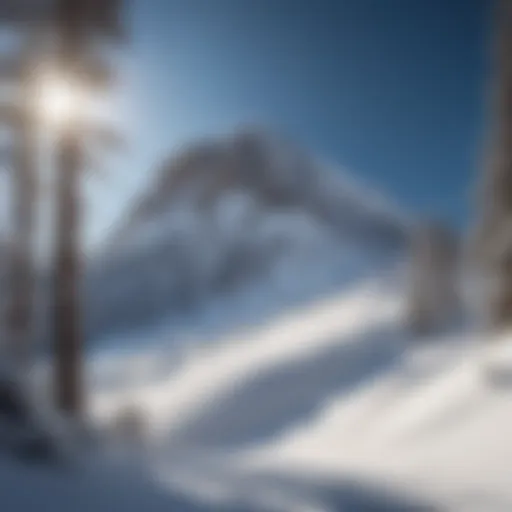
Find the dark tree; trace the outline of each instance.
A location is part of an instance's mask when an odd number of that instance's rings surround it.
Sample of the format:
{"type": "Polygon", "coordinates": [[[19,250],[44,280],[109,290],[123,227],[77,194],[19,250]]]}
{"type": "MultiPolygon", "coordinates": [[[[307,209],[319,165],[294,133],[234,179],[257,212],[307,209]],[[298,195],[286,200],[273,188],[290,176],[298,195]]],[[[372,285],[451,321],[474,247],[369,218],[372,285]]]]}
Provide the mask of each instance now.
{"type": "MultiPolygon", "coordinates": [[[[57,148],[57,225],[54,293],[55,329],[55,380],[57,405],[63,412],[76,416],[83,410],[84,402],[82,350],[83,352],[83,335],[81,323],[80,283],[82,247],[80,233],[80,213],[81,209],[80,176],[86,163],[85,136],[91,134],[79,118],[68,123],[65,130],[61,130],[57,148]]],[[[92,75],[101,76],[105,73],[95,71],[108,69],[96,54],[91,61],[90,47],[98,35],[117,35],[120,2],[116,0],[56,0],[55,24],[59,47],[58,58],[60,72],[69,78],[71,83],[79,79],[94,82],[92,75]],[[96,63],[92,68],[90,62],[96,63]]]]}
{"type": "Polygon", "coordinates": [[[512,323],[512,2],[508,0],[495,0],[495,25],[493,47],[493,75],[491,85],[489,122],[490,126],[486,148],[486,158],[480,186],[480,198],[478,223],[472,237],[471,257],[485,285],[485,316],[491,328],[499,330],[509,327],[512,323]]]}
{"type": "Polygon", "coordinates": [[[413,331],[418,334],[425,333],[443,325],[454,317],[458,309],[458,254],[457,241],[455,235],[443,225],[436,223],[427,223],[417,227],[413,232],[411,239],[409,295],[407,301],[406,322],[413,331]]]}

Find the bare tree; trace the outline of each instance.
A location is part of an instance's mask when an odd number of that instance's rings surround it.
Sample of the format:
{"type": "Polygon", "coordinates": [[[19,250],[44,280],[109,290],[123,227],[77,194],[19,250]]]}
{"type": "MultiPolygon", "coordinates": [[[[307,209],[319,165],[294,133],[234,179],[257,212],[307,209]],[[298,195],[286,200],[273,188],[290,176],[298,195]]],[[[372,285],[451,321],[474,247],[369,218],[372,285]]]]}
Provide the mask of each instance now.
{"type": "MultiPolygon", "coordinates": [[[[80,286],[80,262],[83,251],[80,234],[80,175],[85,163],[84,137],[91,134],[80,119],[75,119],[61,132],[57,152],[57,230],[54,292],[56,369],[55,380],[57,406],[66,413],[77,416],[83,409],[84,401],[82,352],[83,336],[81,325],[80,286]]],[[[90,78],[97,69],[108,69],[97,57],[94,61],[100,65],[90,66],[90,46],[99,32],[111,34],[117,30],[120,1],[116,0],[57,0],[56,26],[59,43],[59,70],[72,81],[84,76],[90,78]]]]}
{"type": "Polygon", "coordinates": [[[445,227],[437,223],[426,223],[415,228],[412,236],[411,251],[409,290],[407,305],[406,322],[413,331],[418,334],[425,333],[453,319],[458,309],[457,275],[458,257],[457,243],[454,234],[445,227]]]}
{"type": "MultiPolygon", "coordinates": [[[[62,411],[72,414],[80,412],[82,404],[81,328],[80,323],[79,287],[81,246],[80,227],[80,175],[85,166],[94,160],[94,155],[86,151],[85,144],[91,137],[105,145],[117,142],[115,134],[106,127],[87,124],[84,119],[76,118],[59,130],[57,148],[57,189],[56,193],[57,211],[55,278],[54,284],[55,370],[56,403],[62,411]]],[[[42,26],[54,31],[56,37],[58,69],[62,79],[78,83],[87,88],[108,86],[112,81],[111,68],[98,50],[100,41],[122,37],[119,20],[121,0],[3,0],[0,4],[0,19],[20,28],[42,26]]],[[[19,199],[16,203],[16,244],[13,261],[13,299],[9,309],[9,323],[17,335],[26,326],[30,315],[29,298],[32,293],[27,254],[31,239],[34,196],[35,192],[32,174],[34,163],[33,113],[28,101],[17,107],[9,105],[0,108],[0,116],[19,129],[21,135],[13,153],[17,166],[16,182],[19,199]]],[[[23,70],[30,68],[22,61],[21,83],[25,85],[23,70]]],[[[10,66],[0,66],[1,70],[10,70],[10,66]]]]}
{"type": "Polygon", "coordinates": [[[494,69],[490,99],[490,128],[486,145],[486,158],[480,188],[479,218],[472,237],[471,256],[485,284],[485,316],[492,328],[498,330],[512,326],[512,2],[508,0],[495,0],[495,25],[493,47],[493,61],[494,69]]]}
{"type": "Polygon", "coordinates": [[[3,55],[0,61],[0,79],[4,82],[15,86],[18,94],[14,98],[9,98],[1,111],[3,115],[0,120],[9,126],[13,133],[13,146],[8,154],[10,160],[11,178],[13,189],[12,234],[9,245],[8,264],[8,276],[9,282],[5,322],[5,331],[8,343],[8,353],[17,365],[27,365],[30,351],[34,302],[35,280],[34,270],[35,210],[37,191],[37,141],[33,110],[34,84],[33,75],[40,47],[40,31],[25,29],[21,52],[15,54],[3,55]]]}

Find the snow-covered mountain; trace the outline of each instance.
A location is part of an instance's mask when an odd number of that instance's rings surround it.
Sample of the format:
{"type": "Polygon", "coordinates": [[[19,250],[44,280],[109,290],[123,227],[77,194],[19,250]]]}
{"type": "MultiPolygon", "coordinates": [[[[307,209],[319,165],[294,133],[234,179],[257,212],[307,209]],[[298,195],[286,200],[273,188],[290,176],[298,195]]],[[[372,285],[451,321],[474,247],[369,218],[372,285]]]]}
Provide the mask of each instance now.
{"type": "MultiPolygon", "coordinates": [[[[133,239],[133,229],[164,215],[174,206],[186,204],[204,212],[211,212],[221,203],[231,196],[249,196],[249,201],[268,211],[296,211],[305,212],[328,226],[340,236],[351,234],[356,238],[366,237],[366,242],[373,240],[386,244],[401,243],[403,236],[403,218],[382,198],[358,186],[346,175],[323,164],[289,141],[256,129],[239,130],[233,135],[202,141],[192,145],[164,162],[153,185],[139,202],[119,235],[130,233],[133,239]]],[[[231,214],[240,213],[232,209],[231,214]]]]}
{"type": "Polygon", "coordinates": [[[265,315],[361,276],[388,262],[402,252],[407,239],[407,225],[397,211],[378,196],[356,186],[343,174],[312,158],[291,143],[258,130],[243,130],[232,135],[196,143],[181,151],[163,164],[152,185],[136,202],[124,225],[113,233],[107,251],[91,263],[86,279],[87,313],[86,324],[90,338],[152,326],[179,317],[183,322],[187,314],[194,315],[194,325],[198,323],[198,310],[211,317],[211,303],[224,301],[223,322],[239,321],[242,308],[244,320],[258,320],[258,314],[265,315]]]}

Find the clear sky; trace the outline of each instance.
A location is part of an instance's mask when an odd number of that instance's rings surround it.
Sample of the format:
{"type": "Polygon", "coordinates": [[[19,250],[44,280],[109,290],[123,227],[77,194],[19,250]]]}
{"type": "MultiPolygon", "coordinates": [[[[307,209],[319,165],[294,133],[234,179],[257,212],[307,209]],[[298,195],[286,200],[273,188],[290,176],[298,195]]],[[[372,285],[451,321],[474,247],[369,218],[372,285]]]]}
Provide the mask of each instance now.
{"type": "Polygon", "coordinates": [[[130,56],[122,110],[133,148],[126,164],[105,183],[97,184],[107,202],[122,204],[114,198],[129,195],[140,189],[152,165],[181,144],[204,135],[228,131],[239,123],[256,122],[284,133],[381,190],[417,215],[437,215],[463,226],[469,216],[469,187],[475,174],[482,130],[484,91],[487,68],[489,0],[134,0],[130,14],[133,39],[127,52],[130,56]]]}

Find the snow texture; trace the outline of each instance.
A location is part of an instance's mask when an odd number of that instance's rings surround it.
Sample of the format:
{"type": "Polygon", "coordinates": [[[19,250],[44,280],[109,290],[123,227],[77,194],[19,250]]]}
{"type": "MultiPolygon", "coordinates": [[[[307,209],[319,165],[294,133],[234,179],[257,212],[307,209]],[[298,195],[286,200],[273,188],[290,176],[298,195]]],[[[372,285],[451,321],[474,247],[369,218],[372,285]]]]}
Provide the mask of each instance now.
{"type": "MultiPolygon", "coordinates": [[[[508,338],[493,341],[492,349],[482,333],[458,327],[419,341],[409,338],[402,328],[403,289],[390,277],[369,281],[288,314],[271,323],[177,356],[166,344],[148,346],[143,343],[129,353],[109,350],[90,359],[92,412],[98,425],[109,425],[123,404],[136,404],[145,420],[149,442],[142,451],[129,455],[130,467],[137,468],[137,485],[117,483],[134,477],[107,466],[113,477],[67,475],[65,480],[49,473],[34,477],[34,492],[55,500],[58,510],[80,495],[86,510],[102,511],[106,501],[122,503],[123,510],[139,510],[145,499],[148,511],[180,499],[177,509],[263,511],[352,511],[447,510],[461,512],[498,512],[510,510],[512,503],[510,461],[512,457],[510,400],[512,389],[509,382],[488,380],[487,371],[506,359],[511,345],[508,338]]],[[[3,493],[20,510],[29,510],[27,493],[15,490],[14,476],[7,477],[3,493]]],[[[8,468],[9,475],[26,470],[8,468]]]]}

